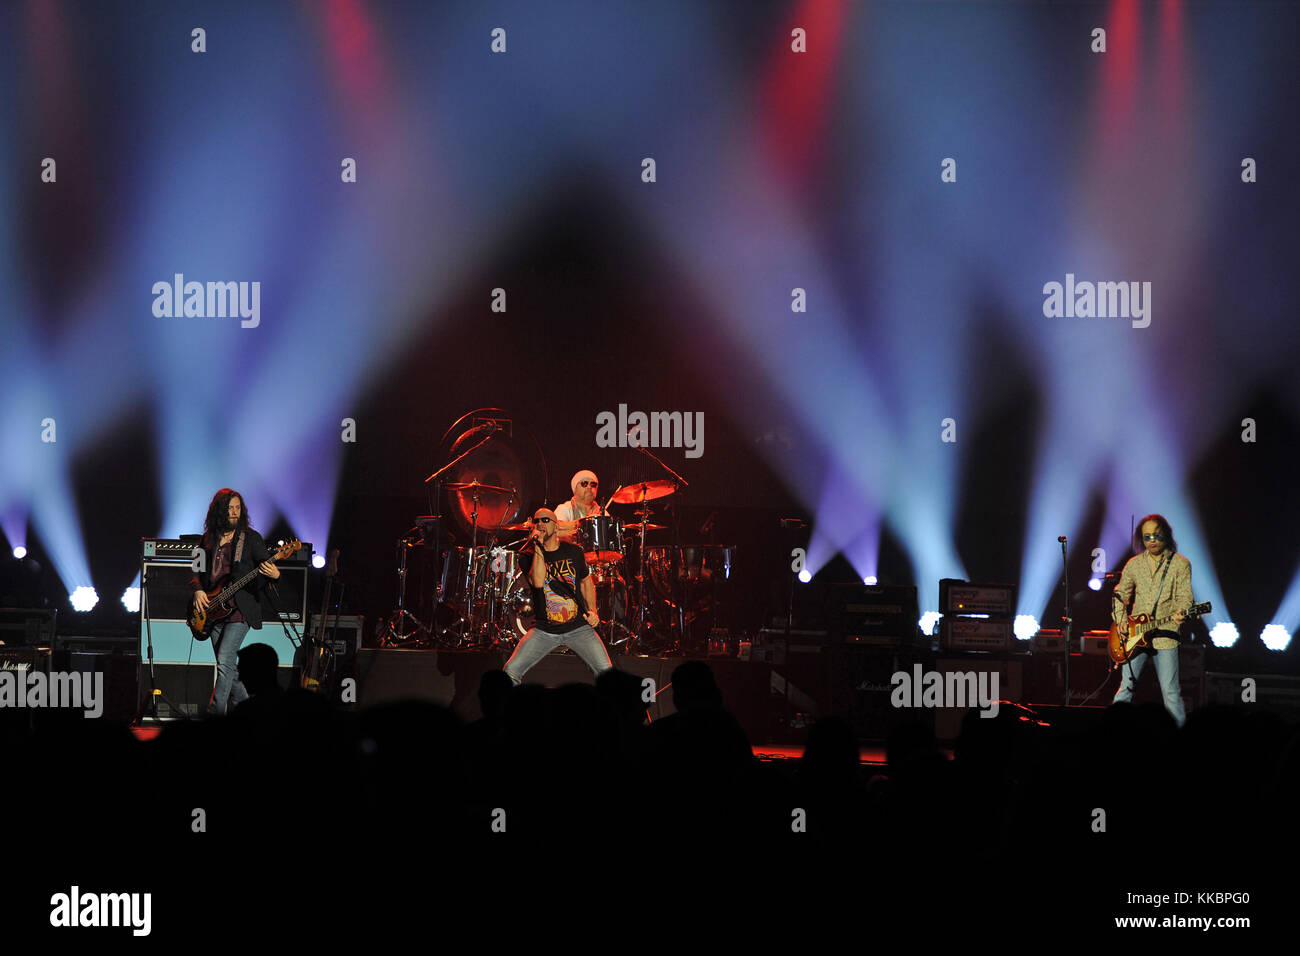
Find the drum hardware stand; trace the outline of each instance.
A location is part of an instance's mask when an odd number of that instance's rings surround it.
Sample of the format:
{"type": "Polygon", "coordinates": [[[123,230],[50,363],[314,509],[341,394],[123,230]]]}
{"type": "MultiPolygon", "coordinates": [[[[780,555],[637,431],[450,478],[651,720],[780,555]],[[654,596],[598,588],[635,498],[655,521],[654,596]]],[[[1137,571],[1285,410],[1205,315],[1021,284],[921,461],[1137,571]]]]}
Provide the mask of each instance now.
{"type": "MultiPolygon", "coordinates": [[[[646,607],[644,601],[645,528],[649,518],[642,520],[641,539],[641,554],[639,563],[638,590],[640,620],[637,629],[638,640],[644,631],[646,607]]],[[[680,581],[672,580],[672,592],[677,596],[678,638],[674,646],[669,648],[669,652],[682,650],[685,638],[683,606],[683,600],[679,589],[682,585],[680,581]]],[[[643,445],[638,445],[637,450],[649,457],[674,479],[674,494],[682,489],[689,487],[689,482],[643,445]]],[[[680,564],[680,510],[675,513],[674,528],[674,557],[670,564],[670,574],[673,574],[673,564],[680,564]]],[[[650,510],[645,496],[646,482],[640,483],[643,507],[650,510]]]]}
{"type": "Polygon", "coordinates": [[[429,629],[419,621],[417,617],[406,609],[404,603],[407,573],[407,555],[411,548],[423,543],[423,537],[418,526],[408,531],[397,543],[400,549],[399,574],[399,596],[397,606],[386,627],[383,643],[388,646],[397,646],[417,637],[422,633],[428,633],[429,629]],[[414,626],[409,633],[403,631],[408,621],[414,626]]]}
{"type": "MultiPolygon", "coordinates": [[[[446,472],[473,452],[491,440],[500,427],[494,424],[483,438],[424,479],[425,485],[434,481],[434,507],[441,507],[441,476],[446,472]]],[[[440,525],[435,530],[435,564],[434,571],[435,579],[438,583],[438,593],[434,611],[436,619],[437,606],[442,600],[442,563],[440,525]]],[[[473,546],[474,542],[471,540],[470,563],[472,568],[473,546]]],[[[477,499],[474,510],[477,511],[477,499]]],[[[403,556],[403,570],[405,565],[403,556]]],[[[470,611],[472,618],[472,605],[470,611]]]]}

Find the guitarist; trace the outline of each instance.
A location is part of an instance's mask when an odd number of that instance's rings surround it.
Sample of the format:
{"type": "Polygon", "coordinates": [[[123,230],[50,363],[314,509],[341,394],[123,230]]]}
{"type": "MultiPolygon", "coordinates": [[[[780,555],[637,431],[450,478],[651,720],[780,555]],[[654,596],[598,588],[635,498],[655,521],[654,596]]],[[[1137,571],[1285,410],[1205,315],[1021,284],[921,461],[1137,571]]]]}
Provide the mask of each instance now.
{"type": "MultiPolygon", "coordinates": [[[[1169,522],[1157,513],[1143,518],[1135,535],[1133,544],[1138,553],[1126,563],[1114,592],[1112,608],[1114,622],[1127,634],[1128,615],[1149,614],[1152,620],[1171,616],[1180,628],[1193,602],[1190,562],[1178,552],[1169,522]]],[[[1185,711],[1181,696],[1179,673],[1179,640],[1176,632],[1151,631],[1152,651],[1139,651],[1122,668],[1122,680],[1113,702],[1131,702],[1135,688],[1148,656],[1153,656],[1166,708],[1181,729],[1185,721],[1185,711]]]]}
{"type": "MultiPolygon", "coordinates": [[[[206,572],[195,573],[191,578],[194,606],[201,610],[207,607],[209,599],[206,592],[239,578],[256,567],[259,573],[271,579],[279,579],[279,568],[267,559],[270,554],[262,537],[249,526],[249,520],[240,495],[232,489],[223,488],[214,495],[207,513],[201,546],[204,552],[206,572]]],[[[237,653],[249,628],[260,629],[262,624],[260,603],[251,585],[234,594],[235,611],[215,626],[211,636],[217,663],[217,678],[208,708],[209,715],[225,715],[230,708],[248,698],[248,693],[237,677],[237,653]]]]}

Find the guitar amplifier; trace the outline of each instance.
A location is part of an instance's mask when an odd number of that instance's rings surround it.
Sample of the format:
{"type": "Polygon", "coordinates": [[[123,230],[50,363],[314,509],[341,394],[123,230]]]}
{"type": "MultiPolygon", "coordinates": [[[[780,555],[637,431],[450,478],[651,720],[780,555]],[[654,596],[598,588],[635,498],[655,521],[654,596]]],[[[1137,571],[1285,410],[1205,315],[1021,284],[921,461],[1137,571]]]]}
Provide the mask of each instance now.
{"type": "Polygon", "coordinates": [[[0,645],[50,646],[55,636],[56,610],[38,609],[6,608],[0,610],[0,645]]]}
{"type": "Polygon", "coordinates": [[[1109,656],[1109,630],[1095,630],[1084,632],[1080,638],[1080,650],[1083,654],[1090,655],[1109,656]]]}
{"type": "Polygon", "coordinates": [[[1006,651],[1010,649],[1012,641],[1012,622],[1008,620],[956,617],[946,615],[940,622],[940,645],[945,650],[971,650],[1006,651]]]}
{"type": "Polygon", "coordinates": [[[1059,629],[1040,629],[1031,640],[1031,647],[1034,653],[1061,653],[1065,647],[1065,639],[1064,632],[1059,629]]]}
{"type": "Polygon", "coordinates": [[[940,614],[965,615],[984,614],[994,617],[1014,618],[1016,603],[1016,589],[1013,585],[977,584],[951,579],[941,579],[940,584],[940,614]]]}
{"type": "Polygon", "coordinates": [[[915,641],[918,630],[917,592],[915,587],[843,584],[830,587],[828,599],[829,638],[832,644],[863,644],[883,646],[894,646],[915,641]]]}

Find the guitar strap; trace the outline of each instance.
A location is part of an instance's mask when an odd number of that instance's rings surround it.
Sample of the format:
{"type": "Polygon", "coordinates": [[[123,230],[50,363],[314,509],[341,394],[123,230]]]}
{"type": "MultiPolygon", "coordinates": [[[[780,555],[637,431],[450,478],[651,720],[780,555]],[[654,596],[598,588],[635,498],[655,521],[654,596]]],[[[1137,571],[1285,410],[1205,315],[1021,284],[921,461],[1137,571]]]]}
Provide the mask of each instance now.
{"type": "Polygon", "coordinates": [[[232,561],[232,573],[234,568],[240,562],[245,538],[245,533],[241,531],[238,537],[232,561]]]}
{"type": "Polygon", "coordinates": [[[1155,602],[1150,613],[1151,620],[1155,621],[1155,613],[1159,603],[1163,587],[1163,583],[1170,567],[1172,563],[1172,555],[1169,555],[1169,559],[1166,564],[1157,587],[1155,602]]]}

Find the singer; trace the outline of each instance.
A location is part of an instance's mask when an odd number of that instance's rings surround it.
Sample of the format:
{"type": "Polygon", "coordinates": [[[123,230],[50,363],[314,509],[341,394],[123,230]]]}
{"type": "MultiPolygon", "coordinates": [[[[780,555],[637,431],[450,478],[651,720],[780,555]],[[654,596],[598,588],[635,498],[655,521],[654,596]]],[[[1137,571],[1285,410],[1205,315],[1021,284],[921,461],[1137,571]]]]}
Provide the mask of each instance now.
{"type": "MultiPolygon", "coordinates": [[[[1178,553],[1170,524],[1160,514],[1150,514],[1142,519],[1133,541],[1133,547],[1138,553],[1126,563],[1113,595],[1112,610],[1114,623],[1126,629],[1128,616],[1146,612],[1155,620],[1159,608],[1165,617],[1171,614],[1180,628],[1193,602],[1190,561],[1178,553]]],[[[1122,667],[1122,680],[1113,702],[1131,702],[1135,687],[1149,655],[1153,654],[1166,708],[1180,729],[1185,722],[1185,710],[1181,696],[1179,672],[1179,638],[1176,632],[1153,631],[1152,651],[1138,654],[1122,667]]]]}
{"type": "Polygon", "coordinates": [[[560,541],[555,512],[547,508],[539,508],[533,518],[531,563],[527,571],[532,589],[535,624],[518,644],[504,668],[515,685],[521,683],[523,676],[545,656],[560,646],[569,646],[598,675],[612,666],[608,650],[594,629],[600,622],[596,607],[595,589],[581,547],[560,541]]]}

